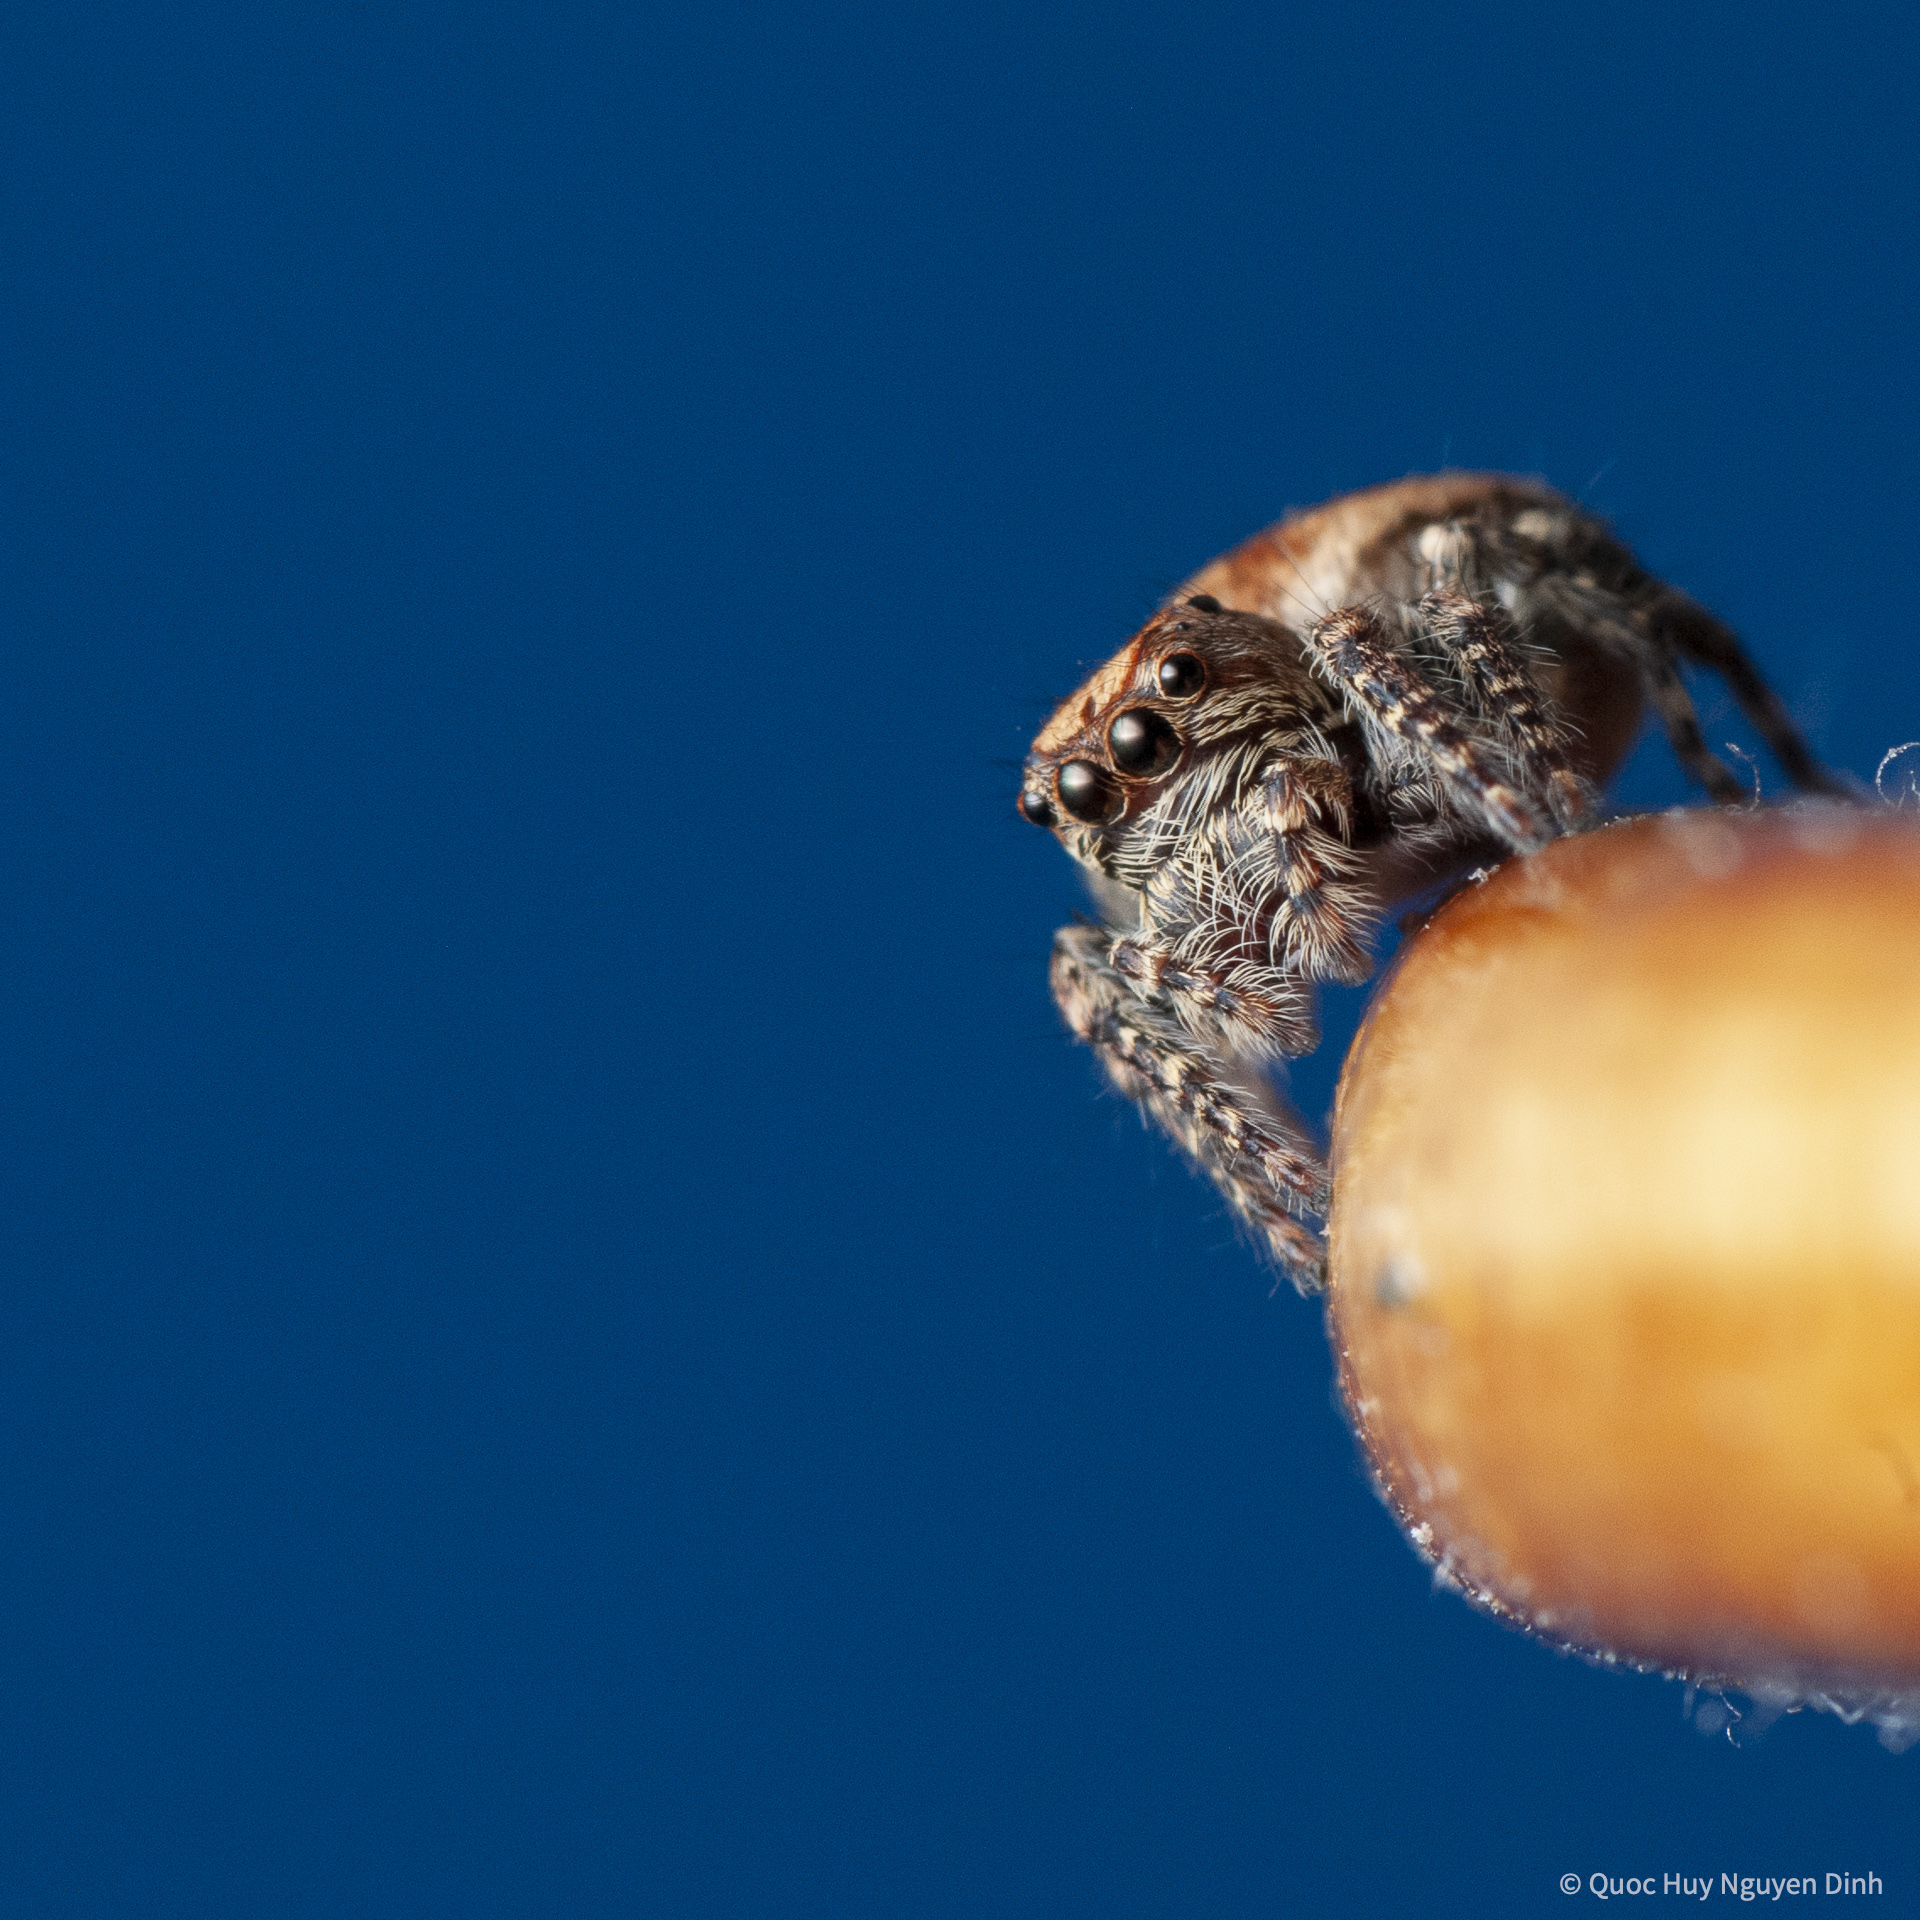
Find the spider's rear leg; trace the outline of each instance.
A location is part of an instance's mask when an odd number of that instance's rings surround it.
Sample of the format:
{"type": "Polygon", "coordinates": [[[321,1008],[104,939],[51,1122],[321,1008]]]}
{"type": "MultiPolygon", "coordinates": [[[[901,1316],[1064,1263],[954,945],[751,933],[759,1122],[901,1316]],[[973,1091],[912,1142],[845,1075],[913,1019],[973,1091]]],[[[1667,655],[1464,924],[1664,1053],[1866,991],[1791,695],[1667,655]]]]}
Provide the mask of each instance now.
{"type": "Polygon", "coordinates": [[[1669,652],[1656,642],[1642,657],[1642,678],[1648,698],[1661,721],[1671,749],[1684,771],[1703,786],[1714,801],[1723,805],[1740,805],[1749,798],[1746,786],[1706,744],[1693,701],[1669,652]]]}
{"type": "Polygon", "coordinates": [[[1074,925],[1056,934],[1050,977],[1055,1000],[1072,1033],[1095,1050],[1119,1089],[1135,1100],[1207,1171],[1237,1216],[1259,1236],[1302,1293],[1316,1291],[1324,1284],[1324,1249],[1318,1235],[1294,1215],[1323,1212],[1327,1202],[1327,1170],[1309,1145],[1198,1043],[1166,1008],[1141,998],[1108,957],[1112,937],[1102,929],[1074,925]]]}
{"type": "Polygon", "coordinates": [[[1779,698],[1763,678],[1733,631],[1687,596],[1669,589],[1645,613],[1649,631],[1683,658],[1717,672],[1793,784],[1805,791],[1851,800],[1855,795],[1820,764],[1779,698]]]}
{"type": "Polygon", "coordinates": [[[1705,743],[1694,703],[1678,671],[1682,656],[1719,672],[1790,778],[1807,790],[1851,798],[1846,788],[1818,765],[1806,743],[1731,631],[1679,592],[1648,582],[1652,597],[1627,598],[1547,574],[1532,585],[1531,599],[1638,664],[1642,685],[1681,767],[1720,804],[1739,805],[1749,798],[1746,786],[1705,743]]]}
{"type": "Polygon", "coordinates": [[[1555,836],[1551,822],[1504,778],[1495,754],[1474,736],[1465,720],[1427,681],[1416,666],[1394,650],[1379,614],[1362,605],[1339,609],[1308,631],[1308,657],[1372,726],[1392,743],[1412,748],[1435,768],[1450,789],[1500,836],[1521,851],[1535,849],[1555,836]]]}
{"type": "Polygon", "coordinates": [[[1479,696],[1488,718],[1506,734],[1528,790],[1542,797],[1560,830],[1571,832],[1592,820],[1595,798],[1569,762],[1563,728],[1549,715],[1547,703],[1504,614],[1454,587],[1442,587],[1425,595],[1414,610],[1424,629],[1459,666],[1479,696]]]}

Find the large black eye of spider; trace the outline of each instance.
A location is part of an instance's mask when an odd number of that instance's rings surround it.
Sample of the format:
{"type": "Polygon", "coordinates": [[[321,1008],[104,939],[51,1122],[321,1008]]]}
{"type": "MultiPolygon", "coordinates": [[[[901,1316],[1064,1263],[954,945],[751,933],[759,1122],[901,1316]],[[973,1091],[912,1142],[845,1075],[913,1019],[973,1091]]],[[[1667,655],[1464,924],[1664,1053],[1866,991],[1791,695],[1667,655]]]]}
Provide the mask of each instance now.
{"type": "Polygon", "coordinates": [[[1161,772],[1179,756],[1182,744],[1179,736],[1164,718],[1150,709],[1137,708],[1121,712],[1110,725],[1107,738],[1108,749],[1115,766],[1124,773],[1135,776],[1161,772]]]}
{"type": "Polygon", "coordinates": [[[1187,698],[1198,692],[1205,682],[1205,668],[1198,656],[1190,653],[1175,653],[1161,662],[1157,672],[1158,682],[1164,694],[1171,698],[1187,698]]]}
{"type": "Polygon", "coordinates": [[[1223,611],[1222,604],[1213,596],[1208,594],[1192,595],[1186,603],[1189,607],[1205,612],[1216,614],[1223,611]]]}
{"type": "Polygon", "coordinates": [[[1092,762],[1075,759],[1060,768],[1056,783],[1061,804],[1072,817],[1088,823],[1100,823],[1108,818],[1118,799],[1103,771],[1092,762]]]}
{"type": "Polygon", "coordinates": [[[1017,802],[1018,809],[1024,818],[1036,826],[1049,827],[1053,825],[1056,817],[1053,808],[1043,795],[1035,791],[1027,790],[1021,793],[1017,802]]]}

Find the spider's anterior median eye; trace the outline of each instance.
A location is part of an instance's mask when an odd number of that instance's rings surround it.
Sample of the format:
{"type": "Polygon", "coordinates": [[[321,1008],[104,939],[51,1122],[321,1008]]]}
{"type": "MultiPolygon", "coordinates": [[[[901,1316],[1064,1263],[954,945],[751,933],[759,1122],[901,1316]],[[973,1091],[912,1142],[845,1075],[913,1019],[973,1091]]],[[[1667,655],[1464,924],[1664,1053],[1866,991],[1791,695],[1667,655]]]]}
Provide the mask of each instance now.
{"type": "Polygon", "coordinates": [[[1219,613],[1223,611],[1222,604],[1213,596],[1208,594],[1192,595],[1186,604],[1190,607],[1208,613],[1219,613]]]}
{"type": "Polygon", "coordinates": [[[1049,827],[1053,825],[1056,817],[1052,806],[1043,795],[1035,791],[1028,790],[1022,792],[1017,801],[1017,807],[1023,817],[1036,826],[1049,827]]]}
{"type": "Polygon", "coordinates": [[[1074,760],[1061,767],[1057,777],[1057,788],[1060,800],[1067,812],[1083,822],[1098,823],[1107,819],[1118,797],[1100,768],[1090,761],[1074,760]]]}
{"type": "Polygon", "coordinates": [[[1201,660],[1192,653],[1176,653],[1161,662],[1157,676],[1162,691],[1171,698],[1186,698],[1199,691],[1205,680],[1205,669],[1201,660]]]}
{"type": "Polygon", "coordinates": [[[1164,718],[1150,709],[1130,709],[1116,717],[1108,730],[1107,745],[1115,766],[1124,773],[1137,775],[1157,773],[1170,766],[1180,753],[1182,743],[1178,735],[1164,718]]]}

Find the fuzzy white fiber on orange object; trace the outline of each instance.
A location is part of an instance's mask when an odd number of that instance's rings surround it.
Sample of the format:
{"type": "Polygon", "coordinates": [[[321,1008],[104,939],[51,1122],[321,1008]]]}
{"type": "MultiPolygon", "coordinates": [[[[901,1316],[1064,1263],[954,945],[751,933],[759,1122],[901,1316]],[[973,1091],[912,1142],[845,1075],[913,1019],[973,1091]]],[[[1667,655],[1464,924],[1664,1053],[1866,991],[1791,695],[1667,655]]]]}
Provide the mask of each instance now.
{"type": "Polygon", "coordinates": [[[1920,826],[1897,815],[1818,805],[1785,812],[1689,812],[1633,821],[1554,844],[1463,890],[1408,944],[1345,1066],[1335,1122],[1330,1317],[1348,1409],[1388,1501],[1444,1579],[1561,1645],[1749,1693],[1767,1709],[1809,1703],[1872,1719],[1893,1747],[1920,1737],[1920,826]]]}

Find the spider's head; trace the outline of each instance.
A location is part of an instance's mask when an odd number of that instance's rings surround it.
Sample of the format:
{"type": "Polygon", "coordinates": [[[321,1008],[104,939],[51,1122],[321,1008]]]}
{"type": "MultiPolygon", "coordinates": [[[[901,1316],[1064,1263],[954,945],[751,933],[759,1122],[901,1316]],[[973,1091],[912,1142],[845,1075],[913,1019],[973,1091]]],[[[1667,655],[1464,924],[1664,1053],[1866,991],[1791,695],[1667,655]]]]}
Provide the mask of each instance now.
{"type": "Polygon", "coordinates": [[[1273,620],[1225,609],[1212,596],[1198,595],[1164,609],[1054,712],[1029,751],[1017,808],[1029,822],[1054,829],[1077,858],[1104,869],[1111,844],[1168,792],[1219,761],[1221,748],[1314,716],[1326,701],[1305,670],[1297,641],[1273,620]]]}

